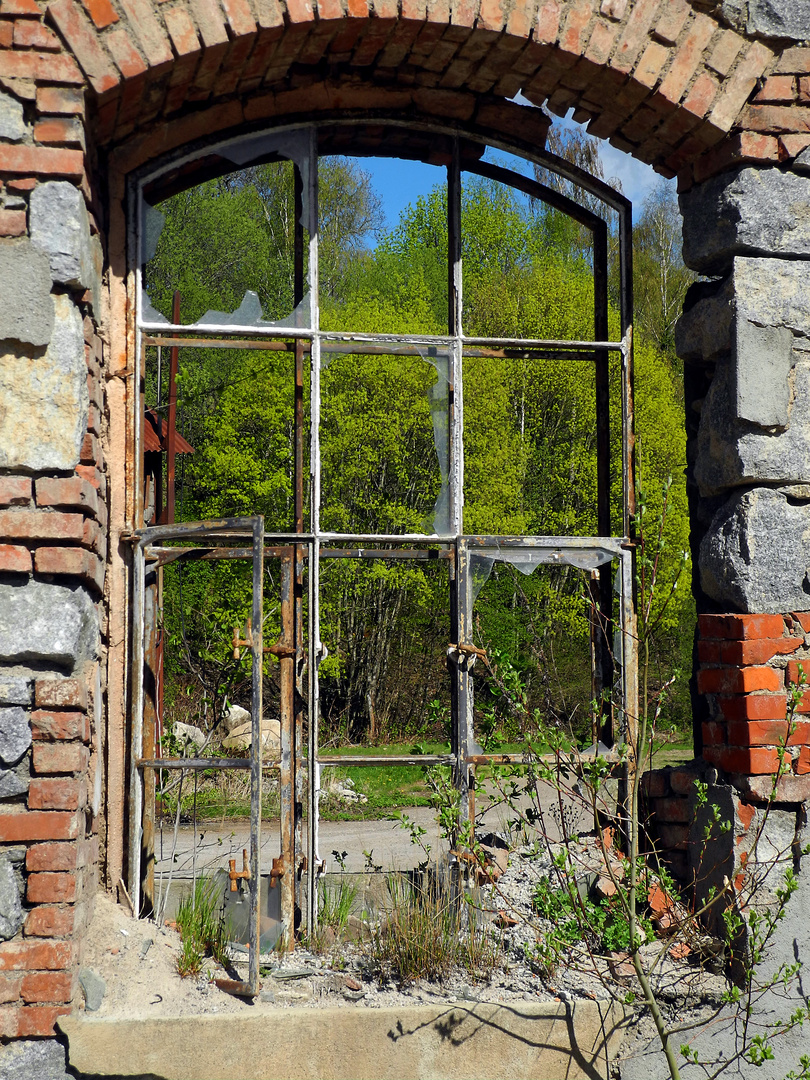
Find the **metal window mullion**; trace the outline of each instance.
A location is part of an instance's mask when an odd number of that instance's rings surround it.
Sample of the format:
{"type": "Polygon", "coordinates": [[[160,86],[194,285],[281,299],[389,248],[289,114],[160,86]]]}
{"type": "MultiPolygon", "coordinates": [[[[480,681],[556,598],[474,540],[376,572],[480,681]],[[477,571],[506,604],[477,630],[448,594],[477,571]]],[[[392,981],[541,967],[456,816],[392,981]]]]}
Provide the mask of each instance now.
{"type": "Polygon", "coordinates": [[[448,330],[452,337],[451,352],[451,379],[448,398],[449,448],[450,463],[449,476],[450,532],[458,535],[462,532],[463,510],[463,394],[462,361],[463,346],[462,331],[463,301],[461,216],[461,176],[459,143],[455,138],[451,162],[447,167],[448,186],[448,330]]]}
{"type": "Polygon", "coordinates": [[[253,534],[253,587],[251,632],[252,638],[251,713],[251,749],[250,756],[251,790],[250,911],[250,938],[249,981],[253,996],[258,995],[259,989],[261,864],[260,852],[261,840],[262,761],[263,673],[263,633],[264,517],[260,515],[254,519],[253,534]]]}
{"type": "Polygon", "coordinates": [[[143,800],[143,777],[136,763],[142,755],[144,656],[144,604],[145,560],[142,544],[136,544],[133,551],[132,653],[131,677],[132,711],[132,723],[130,757],[129,880],[130,896],[135,917],[140,915],[141,870],[140,861],[143,800]]]}

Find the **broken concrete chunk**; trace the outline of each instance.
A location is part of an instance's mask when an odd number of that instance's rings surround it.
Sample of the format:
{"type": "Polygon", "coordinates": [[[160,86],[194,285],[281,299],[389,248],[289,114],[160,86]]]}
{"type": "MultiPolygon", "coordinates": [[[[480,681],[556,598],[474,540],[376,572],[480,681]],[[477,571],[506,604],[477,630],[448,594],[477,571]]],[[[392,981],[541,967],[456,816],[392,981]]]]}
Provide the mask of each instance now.
{"type": "Polygon", "coordinates": [[[102,1003],[106,989],[106,985],[103,979],[90,968],[80,968],[78,975],[79,980],[85,999],[85,1006],[87,1011],[97,1011],[102,1003]]]}
{"type": "Polygon", "coordinates": [[[13,937],[18,933],[23,921],[23,914],[20,895],[20,887],[12,865],[9,859],[4,856],[0,856],[0,939],[7,940],[13,937]]]}
{"type": "Polygon", "coordinates": [[[702,588],[708,596],[734,611],[770,613],[807,609],[810,593],[810,505],[792,505],[783,493],[767,488],[756,488],[733,496],[716,514],[700,545],[699,564],[702,588]]]}
{"type": "MultiPolygon", "coordinates": [[[[82,441],[87,427],[89,401],[82,321],[79,311],[68,295],[46,297],[51,310],[52,328],[48,349],[43,356],[32,358],[21,353],[0,348],[0,467],[34,470],[73,470],[79,461],[82,441]]],[[[0,249],[0,295],[2,288],[2,249],[0,249]]],[[[0,303],[0,323],[3,318],[4,305],[0,303]]]]}
{"type": "MultiPolygon", "coordinates": [[[[54,321],[54,309],[51,291],[52,284],[47,256],[32,245],[28,239],[11,243],[0,242],[0,341],[10,340],[37,347],[45,346],[50,342],[54,321]]],[[[0,351],[7,350],[0,345],[0,351]]]]}
{"type": "Polygon", "coordinates": [[[95,657],[98,646],[98,624],[95,609],[87,593],[81,589],[72,590],[66,587],[30,581],[23,586],[0,585],[0,654],[10,662],[46,661],[71,670],[80,662],[95,657]]]}
{"type": "Polygon", "coordinates": [[[12,766],[18,763],[30,746],[32,738],[28,715],[24,709],[18,706],[0,708],[0,761],[7,766],[12,766]]]}
{"type": "Polygon", "coordinates": [[[770,166],[761,168],[747,166],[733,173],[724,173],[692,188],[679,197],[683,223],[683,260],[691,269],[710,274],[722,273],[736,254],[759,253],[764,255],[805,256],[810,255],[810,177],[770,166]]]}

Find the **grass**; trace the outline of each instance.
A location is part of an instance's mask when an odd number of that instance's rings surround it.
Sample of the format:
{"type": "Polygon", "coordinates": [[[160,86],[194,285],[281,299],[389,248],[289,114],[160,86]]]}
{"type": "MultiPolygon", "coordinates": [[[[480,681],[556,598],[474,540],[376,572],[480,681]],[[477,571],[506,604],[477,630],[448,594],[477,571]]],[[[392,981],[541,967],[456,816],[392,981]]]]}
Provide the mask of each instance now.
{"type": "Polygon", "coordinates": [[[177,960],[177,970],[181,977],[195,976],[200,972],[204,959],[210,955],[223,966],[227,958],[227,944],[228,938],[224,915],[221,909],[221,887],[216,878],[201,878],[196,880],[193,888],[185,893],[180,902],[176,918],[177,927],[181,937],[181,950],[177,960]]]}

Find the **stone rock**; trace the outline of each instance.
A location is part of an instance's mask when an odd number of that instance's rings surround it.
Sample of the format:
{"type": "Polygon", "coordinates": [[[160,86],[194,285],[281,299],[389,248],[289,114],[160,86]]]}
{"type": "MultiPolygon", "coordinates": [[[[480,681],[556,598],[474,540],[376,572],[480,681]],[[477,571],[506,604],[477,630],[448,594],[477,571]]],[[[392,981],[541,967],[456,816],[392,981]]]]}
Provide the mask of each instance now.
{"type": "Polygon", "coordinates": [[[735,321],[736,414],[739,418],[763,428],[786,427],[788,420],[788,407],[790,395],[789,378],[793,361],[793,334],[785,327],[761,326],[739,317],[735,321]]]}
{"type": "Polygon", "coordinates": [[[0,672],[0,704],[21,705],[30,705],[33,698],[32,681],[26,676],[5,675],[0,672]]]}
{"type": "Polygon", "coordinates": [[[808,148],[802,151],[795,159],[793,163],[793,171],[804,173],[810,172],[810,146],[808,148]]]}
{"type": "Polygon", "coordinates": [[[807,609],[810,592],[810,505],[790,505],[784,494],[769,488],[755,488],[732,496],[716,514],[700,544],[699,565],[702,588],[707,595],[732,611],[770,613],[807,609]]]}
{"type": "Polygon", "coordinates": [[[805,262],[779,259],[736,257],[733,266],[733,281],[736,315],[737,321],[744,320],[766,327],[784,327],[796,334],[810,336],[810,297],[807,287],[807,267],[805,262]]]}
{"type": "Polygon", "coordinates": [[[91,969],[86,967],[79,970],[78,977],[85,999],[85,1006],[87,1011],[96,1011],[100,1008],[106,989],[106,985],[103,979],[91,969]]]}
{"type": "Polygon", "coordinates": [[[19,763],[16,767],[9,769],[0,769],[0,799],[9,798],[25,793],[28,789],[30,778],[28,760],[19,763]]]}
{"type": "Polygon", "coordinates": [[[810,23],[810,0],[744,0],[722,0],[721,13],[725,20],[747,35],[798,41],[806,40],[810,23]]]}
{"type": "Polygon", "coordinates": [[[237,705],[229,705],[228,709],[223,713],[222,719],[226,729],[230,733],[236,728],[251,722],[251,714],[249,710],[237,705]]]}
{"type": "Polygon", "coordinates": [[[0,139],[10,142],[18,142],[24,139],[28,130],[24,120],[22,104],[10,95],[0,92],[0,139]]]}
{"type": "Polygon", "coordinates": [[[82,192],[68,181],[50,181],[39,185],[31,192],[29,215],[30,232],[32,243],[48,254],[53,281],[78,288],[91,289],[94,294],[94,308],[98,313],[99,271],[100,246],[91,241],[89,217],[82,192]]]}
{"type": "MultiPolygon", "coordinates": [[[[223,749],[243,750],[248,749],[252,742],[252,723],[248,722],[234,727],[222,742],[223,749]]],[[[281,743],[280,736],[280,722],[276,719],[263,718],[261,726],[262,738],[262,746],[264,750],[280,750],[281,743]]]]}
{"type": "MultiPolygon", "coordinates": [[[[79,460],[82,441],[87,428],[89,402],[82,321],[79,311],[67,295],[57,295],[47,300],[55,317],[49,347],[43,356],[30,358],[18,352],[0,348],[0,396],[0,468],[39,470],[73,470],[79,460]]],[[[0,251],[0,295],[2,295],[2,251],[0,251]]],[[[27,296],[21,308],[28,317],[29,303],[27,296]]],[[[0,323],[7,306],[0,303],[0,323]]]]}
{"type": "Polygon", "coordinates": [[[701,496],[710,497],[737,486],[765,483],[787,487],[783,493],[795,500],[810,498],[810,487],[806,492],[807,462],[810,458],[810,427],[804,419],[810,415],[810,352],[794,349],[796,361],[786,385],[792,399],[787,407],[787,427],[783,430],[765,430],[756,428],[738,417],[733,389],[734,375],[731,360],[719,364],[703,404],[697,438],[697,452],[694,474],[701,496]]]}
{"type": "Polygon", "coordinates": [[[677,354],[682,360],[695,362],[712,361],[732,349],[732,311],[733,283],[730,276],[720,282],[698,282],[689,287],[684,303],[684,310],[675,327],[675,342],[677,354]]]}
{"type": "Polygon", "coordinates": [[[30,746],[32,738],[28,715],[24,709],[18,706],[0,708],[0,759],[5,765],[12,766],[17,764],[30,746]]]}
{"type": "Polygon", "coordinates": [[[33,1040],[15,1041],[0,1049],[0,1072],[4,1080],[72,1080],[66,1069],[66,1051],[64,1046],[54,1038],[44,1040],[33,1040]]]}
{"type": "Polygon", "coordinates": [[[172,726],[172,736],[183,746],[193,747],[200,751],[204,746],[207,738],[204,732],[197,726],[183,723],[178,721],[172,726]]]}
{"type": "Polygon", "coordinates": [[[690,268],[706,274],[719,274],[728,266],[735,255],[750,253],[789,256],[806,256],[810,254],[810,177],[772,167],[744,167],[733,173],[724,173],[692,188],[679,197],[683,223],[683,260],[690,268]]]}
{"type": "MultiPolygon", "coordinates": [[[[0,245],[0,342],[7,339],[38,347],[47,345],[50,341],[54,323],[54,306],[51,294],[51,281],[48,258],[45,254],[34,247],[28,239],[17,243],[0,245]]],[[[7,347],[0,346],[0,350],[6,353],[7,347]]]]}
{"type": "Polygon", "coordinates": [[[7,940],[15,936],[21,927],[24,918],[22,909],[19,884],[10,861],[5,857],[0,857],[0,939],[7,940]]]}
{"type": "Polygon", "coordinates": [[[12,663],[31,661],[45,661],[72,670],[80,662],[94,657],[98,649],[98,620],[94,606],[86,591],[32,581],[22,586],[0,584],[0,654],[12,663]]]}

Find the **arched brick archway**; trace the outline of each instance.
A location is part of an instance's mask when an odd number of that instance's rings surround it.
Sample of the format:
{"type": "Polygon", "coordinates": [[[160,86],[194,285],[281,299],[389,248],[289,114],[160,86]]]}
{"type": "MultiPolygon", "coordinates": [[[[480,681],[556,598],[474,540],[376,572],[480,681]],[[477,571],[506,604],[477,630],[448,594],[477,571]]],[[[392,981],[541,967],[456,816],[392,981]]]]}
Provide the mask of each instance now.
{"type": "MultiPolygon", "coordinates": [[[[126,177],[133,169],[212,135],[347,112],[439,120],[540,147],[548,124],[541,111],[510,101],[520,91],[531,104],[588,124],[588,130],[678,180],[686,219],[686,256],[697,269],[720,276],[691,293],[678,344],[686,362],[693,519],[705,616],[699,645],[705,758],[726,771],[744,799],[766,798],[784,715],[786,655],[803,655],[810,603],[802,603],[806,489],[805,434],[798,413],[810,385],[805,342],[810,326],[797,277],[810,251],[807,168],[810,137],[810,49],[757,35],[723,15],[724,4],[681,0],[482,0],[478,2],[216,0],[2,0],[0,16],[0,337],[6,354],[0,378],[9,414],[28,418],[19,431],[0,414],[0,711],[19,736],[22,758],[3,761],[1,843],[22,849],[24,884],[18,920],[0,954],[11,975],[8,1003],[0,1007],[0,1036],[47,1035],[74,998],[81,939],[100,872],[109,889],[122,880],[126,701],[127,559],[121,536],[131,525],[134,493],[127,465],[127,400],[132,381],[132,301],[127,262],[126,177]],[[775,536],[767,557],[779,565],[770,583],[751,568],[752,537],[775,536]]],[[[779,797],[796,804],[807,799],[810,739],[802,728],[779,797]]]]}

